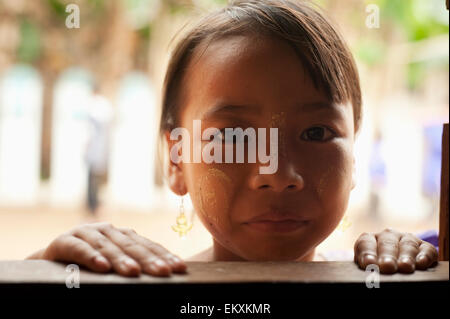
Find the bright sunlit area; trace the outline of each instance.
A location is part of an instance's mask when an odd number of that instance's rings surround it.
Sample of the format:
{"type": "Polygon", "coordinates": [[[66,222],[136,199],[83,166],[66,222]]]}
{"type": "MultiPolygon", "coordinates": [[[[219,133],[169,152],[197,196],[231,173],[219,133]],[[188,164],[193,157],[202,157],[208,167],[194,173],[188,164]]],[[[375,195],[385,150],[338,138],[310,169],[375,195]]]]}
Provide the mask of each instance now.
{"type": "MultiPolygon", "coordinates": [[[[225,6],[227,1],[211,0],[0,0],[0,259],[23,259],[47,245],[59,235],[80,224],[106,221],[118,227],[131,228],[182,257],[188,257],[210,246],[212,242],[211,236],[196,216],[188,195],[183,197],[187,223],[193,223],[192,229],[184,239],[172,227],[178,225],[181,198],[170,191],[160,165],[158,135],[162,85],[171,47],[171,40],[185,23],[212,9],[225,6]],[[68,27],[66,6],[71,3],[77,4],[80,10],[80,27],[68,27]]],[[[363,123],[355,147],[357,185],[351,195],[346,215],[334,233],[319,246],[318,250],[336,258],[348,258],[357,237],[363,232],[377,232],[389,227],[415,234],[438,231],[442,124],[448,122],[449,80],[449,16],[443,0],[320,0],[315,2],[326,10],[343,33],[357,62],[363,93],[363,123]],[[378,20],[372,15],[378,11],[378,20]]]]}

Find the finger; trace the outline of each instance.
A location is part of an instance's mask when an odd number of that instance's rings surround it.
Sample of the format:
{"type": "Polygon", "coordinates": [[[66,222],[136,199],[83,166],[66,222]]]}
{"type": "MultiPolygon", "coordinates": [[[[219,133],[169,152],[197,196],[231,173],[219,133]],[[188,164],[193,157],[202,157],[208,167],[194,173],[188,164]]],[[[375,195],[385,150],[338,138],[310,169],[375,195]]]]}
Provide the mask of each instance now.
{"type": "Polygon", "coordinates": [[[377,264],[377,242],[375,237],[373,234],[363,233],[358,239],[355,243],[354,249],[355,255],[355,260],[361,269],[366,269],[367,265],[373,264],[377,264]]]}
{"type": "Polygon", "coordinates": [[[100,232],[104,234],[108,238],[123,250],[126,254],[130,256],[138,262],[142,267],[145,272],[152,275],[161,276],[169,276],[171,273],[171,266],[166,262],[151,251],[145,246],[130,236],[123,233],[117,229],[113,227],[100,228],[100,232]]]}
{"type": "Polygon", "coordinates": [[[56,244],[51,247],[50,252],[48,256],[50,260],[76,263],[96,272],[105,272],[110,271],[111,265],[105,257],[82,239],[69,235],[64,235],[54,240],[56,244]]]}
{"type": "Polygon", "coordinates": [[[419,252],[416,257],[416,265],[417,269],[424,270],[432,266],[437,263],[438,258],[438,254],[436,248],[431,244],[425,241],[421,241],[421,243],[419,247],[419,252]]]}
{"type": "Polygon", "coordinates": [[[138,276],[141,270],[139,264],[124,252],[109,239],[106,237],[95,228],[84,227],[77,230],[72,235],[85,241],[90,244],[93,248],[101,253],[112,265],[113,270],[119,274],[125,276],[138,276]]]}
{"type": "Polygon", "coordinates": [[[162,246],[144,237],[139,235],[135,232],[129,229],[121,229],[121,233],[122,232],[129,236],[136,241],[140,243],[159,257],[166,261],[171,267],[173,272],[180,273],[186,273],[187,266],[183,260],[179,257],[172,253],[162,246]]]}
{"type": "Polygon", "coordinates": [[[396,272],[398,268],[397,261],[398,256],[399,252],[399,241],[401,237],[401,233],[388,229],[378,234],[376,234],[378,250],[378,264],[381,273],[391,274],[396,272]]]}
{"type": "Polygon", "coordinates": [[[399,253],[397,261],[398,267],[398,271],[404,273],[411,273],[415,271],[416,257],[419,252],[419,247],[421,243],[420,239],[411,234],[407,233],[402,236],[399,242],[399,253]]]}

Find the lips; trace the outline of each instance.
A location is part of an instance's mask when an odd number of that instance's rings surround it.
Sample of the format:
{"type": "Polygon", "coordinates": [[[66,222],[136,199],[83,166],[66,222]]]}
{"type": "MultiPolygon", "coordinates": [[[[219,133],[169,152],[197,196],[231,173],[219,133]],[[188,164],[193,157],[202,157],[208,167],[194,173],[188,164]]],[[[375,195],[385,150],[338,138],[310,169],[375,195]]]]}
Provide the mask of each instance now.
{"type": "Polygon", "coordinates": [[[270,232],[281,232],[279,233],[291,232],[304,227],[309,224],[309,220],[302,216],[296,213],[290,212],[271,211],[254,217],[243,223],[247,226],[251,228],[259,231],[270,232]]]}

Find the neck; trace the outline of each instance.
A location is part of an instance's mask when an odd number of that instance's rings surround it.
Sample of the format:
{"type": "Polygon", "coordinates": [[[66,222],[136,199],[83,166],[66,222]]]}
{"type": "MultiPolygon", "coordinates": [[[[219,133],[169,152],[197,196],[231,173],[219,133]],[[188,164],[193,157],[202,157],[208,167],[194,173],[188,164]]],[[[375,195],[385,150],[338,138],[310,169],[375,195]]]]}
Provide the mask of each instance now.
{"type": "MultiPolygon", "coordinates": [[[[213,246],[209,249],[212,249],[212,261],[247,261],[247,260],[233,253],[224,247],[214,239],[213,240],[213,246]]],[[[315,256],[315,248],[311,250],[306,254],[299,258],[295,259],[295,261],[300,262],[304,262],[313,261],[315,256]]]]}

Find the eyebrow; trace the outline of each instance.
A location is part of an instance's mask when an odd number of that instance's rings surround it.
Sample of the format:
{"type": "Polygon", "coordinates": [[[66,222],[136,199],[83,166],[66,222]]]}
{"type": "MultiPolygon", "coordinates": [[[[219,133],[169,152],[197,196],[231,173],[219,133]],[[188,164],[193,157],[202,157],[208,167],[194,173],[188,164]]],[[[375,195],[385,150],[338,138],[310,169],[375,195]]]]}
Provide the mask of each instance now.
{"type": "MultiPolygon", "coordinates": [[[[257,114],[261,112],[260,108],[256,106],[252,105],[223,104],[219,103],[208,110],[203,114],[201,119],[204,120],[217,116],[235,115],[250,114],[252,113],[257,114]]],[[[318,101],[320,102],[304,103],[299,105],[295,105],[294,108],[296,112],[317,112],[326,110],[335,109],[334,104],[330,102],[326,101],[318,101]]]]}
{"type": "Polygon", "coordinates": [[[326,101],[320,101],[318,102],[306,103],[299,105],[301,106],[296,107],[298,113],[299,112],[316,112],[325,110],[336,109],[334,103],[326,101]]]}

